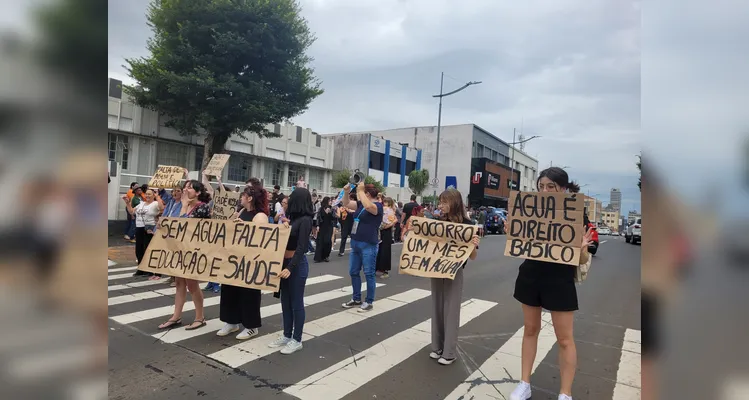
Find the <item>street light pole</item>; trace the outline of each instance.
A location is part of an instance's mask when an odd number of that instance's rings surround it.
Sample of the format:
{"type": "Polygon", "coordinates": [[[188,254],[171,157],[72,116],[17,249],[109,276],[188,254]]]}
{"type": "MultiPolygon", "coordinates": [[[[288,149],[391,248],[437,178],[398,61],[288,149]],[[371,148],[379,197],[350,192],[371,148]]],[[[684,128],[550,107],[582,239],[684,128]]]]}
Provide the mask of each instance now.
{"type": "MultiPolygon", "coordinates": [[[[442,103],[443,94],[444,76],[444,72],[442,72],[441,75],[440,91],[439,98],[438,119],[437,132],[437,142],[436,147],[435,166],[434,173],[435,179],[438,179],[439,152],[440,148],[441,119],[442,103]]],[[[434,195],[436,198],[437,188],[435,184],[434,191],[434,195]]],[[[439,184],[439,182],[436,183],[439,184]]]]}
{"type": "MultiPolygon", "coordinates": [[[[472,81],[467,83],[461,87],[453,91],[447,93],[443,93],[444,85],[444,72],[442,72],[441,75],[440,91],[439,95],[433,95],[433,97],[438,97],[439,99],[438,117],[437,134],[437,140],[435,160],[434,178],[439,183],[438,175],[439,155],[440,144],[441,122],[442,98],[459,92],[465,89],[470,86],[482,83],[481,81],[472,81]]],[[[436,198],[437,193],[437,189],[436,184],[434,188],[433,194],[436,198]]]]}
{"type": "MultiPolygon", "coordinates": [[[[532,136],[526,139],[519,142],[515,142],[516,134],[516,128],[513,128],[513,138],[512,143],[510,143],[512,153],[511,154],[511,164],[510,162],[511,176],[512,188],[513,190],[515,185],[514,178],[514,155],[515,145],[518,144],[524,143],[533,139],[537,138],[542,136],[532,136]]],[[[519,181],[518,186],[519,188],[519,181]]],[[[519,170],[518,173],[519,176],[519,170]]]]}

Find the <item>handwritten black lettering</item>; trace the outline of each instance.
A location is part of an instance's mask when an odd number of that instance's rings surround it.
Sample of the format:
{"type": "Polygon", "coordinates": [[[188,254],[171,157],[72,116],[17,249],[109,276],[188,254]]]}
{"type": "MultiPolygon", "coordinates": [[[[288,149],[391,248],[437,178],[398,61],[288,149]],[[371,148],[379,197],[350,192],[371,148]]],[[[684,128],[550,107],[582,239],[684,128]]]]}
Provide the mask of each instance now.
{"type": "Polygon", "coordinates": [[[570,197],[564,198],[563,205],[564,210],[563,214],[564,214],[563,218],[567,221],[575,221],[575,219],[574,218],[570,218],[568,213],[577,211],[577,209],[574,205],[574,203],[577,198],[577,196],[578,195],[574,194],[570,197]],[[569,203],[573,203],[573,204],[569,204],[569,203]]]}

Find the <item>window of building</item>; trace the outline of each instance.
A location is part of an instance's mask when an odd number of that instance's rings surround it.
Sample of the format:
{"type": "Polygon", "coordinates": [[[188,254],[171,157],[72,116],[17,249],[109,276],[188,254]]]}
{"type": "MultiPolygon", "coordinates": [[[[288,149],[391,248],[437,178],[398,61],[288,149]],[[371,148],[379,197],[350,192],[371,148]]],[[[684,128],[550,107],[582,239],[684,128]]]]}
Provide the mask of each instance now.
{"type": "Polygon", "coordinates": [[[283,165],[281,162],[271,161],[265,161],[265,174],[264,178],[266,186],[270,186],[281,185],[281,178],[283,171],[283,165]]]}
{"type": "Polygon", "coordinates": [[[156,162],[157,166],[161,165],[166,166],[174,166],[187,167],[188,155],[188,146],[169,142],[158,142],[157,147],[156,162]]]}
{"type": "Polygon", "coordinates": [[[109,161],[114,161],[120,163],[123,170],[128,170],[129,164],[130,148],[129,137],[125,135],[109,133],[109,146],[108,157],[109,161]]]}
{"type": "Polygon", "coordinates": [[[250,158],[235,153],[231,155],[227,164],[228,172],[227,180],[231,181],[246,182],[252,175],[252,162],[250,158]]]}
{"type": "Polygon", "coordinates": [[[274,134],[278,136],[276,137],[280,137],[281,135],[281,128],[280,124],[274,124],[274,134]]]}
{"type": "Polygon", "coordinates": [[[290,187],[296,184],[299,179],[299,177],[304,175],[304,169],[298,165],[294,165],[290,164],[288,168],[288,172],[287,177],[288,186],[290,187]]]}
{"type": "Polygon", "coordinates": [[[411,172],[415,170],[416,170],[416,162],[408,160],[406,162],[406,168],[405,173],[407,176],[411,172]]]}
{"type": "Polygon", "coordinates": [[[109,96],[112,97],[120,99],[122,98],[122,81],[110,78],[109,81],[109,96]]]}
{"type": "Polygon", "coordinates": [[[401,167],[401,163],[402,159],[394,156],[390,156],[389,165],[389,172],[392,173],[400,174],[401,167]]]}
{"type": "Polygon", "coordinates": [[[325,172],[323,170],[315,169],[310,169],[309,174],[308,182],[310,190],[315,189],[319,191],[324,191],[325,188],[324,181],[325,172]]]}
{"type": "Polygon", "coordinates": [[[316,139],[316,147],[321,147],[321,136],[319,134],[315,133],[316,139]]]}
{"type": "Polygon", "coordinates": [[[372,169],[382,171],[384,170],[384,154],[373,151],[370,151],[370,155],[369,168],[372,169]]]}
{"type": "Polygon", "coordinates": [[[301,143],[302,141],[302,127],[297,126],[296,129],[296,141],[301,143]]]}

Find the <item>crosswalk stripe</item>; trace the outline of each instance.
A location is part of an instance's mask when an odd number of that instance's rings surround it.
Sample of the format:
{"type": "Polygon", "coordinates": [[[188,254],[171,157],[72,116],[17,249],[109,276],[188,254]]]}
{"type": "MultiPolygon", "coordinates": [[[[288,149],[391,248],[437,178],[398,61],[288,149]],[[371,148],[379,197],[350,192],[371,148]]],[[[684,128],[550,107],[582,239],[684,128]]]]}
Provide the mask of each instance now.
{"type": "MultiPolygon", "coordinates": [[[[448,395],[444,400],[473,399],[496,398],[503,397],[507,399],[521,378],[521,362],[522,340],[525,329],[522,327],[475,371],[448,395]]],[[[532,368],[532,373],[543,360],[556,342],[555,335],[550,314],[544,313],[542,317],[542,326],[539,336],[535,361],[532,368]]]]}
{"type": "MultiPolygon", "coordinates": [[[[302,340],[303,342],[355,324],[369,318],[385,313],[430,296],[431,291],[420,289],[412,289],[393,296],[375,301],[376,305],[371,311],[364,313],[349,309],[312,321],[305,322],[302,340]]],[[[269,348],[268,345],[283,334],[283,330],[223,349],[207,356],[235,368],[280,350],[280,348],[269,348]]]]}
{"type": "MultiPolygon", "coordinates": [[[[183,329],[174,329],[164,332],[153,334],[152,336],[166,343],[174,343],[202,335],[208,333],[214,333],[222,327],[224,323],[218,318],[206,320],[206,326],[190,331],[183,329]]],[[[348,296],[352,293],[351,286],[342,288],[316,294],[304,298],[305,307],[342,297],[348,296]]],[[[264,318],[282,314],[281,303],[276,303],[261,308],[261,316],[264,318]]],[[[386,284],[378,283],[376,287],[384,286],[386,284]]]]}
{"type": "MultiPolygon", "coordinates": [[[[284,392],[302,399],[315,400],[326,400],[339,399],[351,393],[361,386],[382,374],[419,351],[431,342],[431,318],[395,335],[355,355],[352,359],[348,358],[285,389],[284,392]]],[[[471,299],[461,304],[461,313],[460,326],[462,326],[495,306],[498,303],[475,299],[471,299]]]]}
{"type": "MultiPolygon", "coordinates": [[[[161,284],[165,284],[167,282],[168,278],[157,280],[152,280],[138,281],[132,282],[125,284],[112,285],[108,286],[108,291],[121,290],[125,290],[134,288],[143,287],[161,284]]],[[[202,284],[206,282],[201,282],[202,284]]]]}
{"type": "Polygon", "coordinates": [[[108,275],[108,280],[113,280],[129,278],[133,277],[133,274],[131,273],[126,273],[124,274],[108,275]]]}
{"type": "MultiPolygon", "coordinates": [[[[166,316],[173,314],[174,305],[169,305],[167,306],[159,307],[135,312],[112,317],[109,318],[121,324],[129,324],[140,321],[166,316]]],[[[220,295],[208,298],[204,298],[204,307],[214,306],[220,304],[220,295]]],[[[187,301],[183,307],[183,311],[189,311],[194,310],[195,306],[193,301],[187,301]]],[[[345,289],[351,290],[351,286],[346,287],[330,291],[324,293],[340,292],[339,296],[344,295],[345,289]]],[[[308,279],[308,284],[318,283],[319,277],[316,277],[308,279]]],[[[198,332],[195,330],[191,332],[198,332]]]]}
{"type": "Polygon", "coordinates": [[[128,271],[132,271],[137,270],[138,267],[136,266],[131,266],[131,267],[111,268],[106,271],[109,273],[119,272],[128,271]]]}
{"type": "Polygon", "coordinates": [[[626,329],[622,348],[612,400],[624,400],[639,399],[641,391],[641,330],[626,329]]]}
{"type": "Polygon", "coordinates": [[[108,267],[111,267],[117,265],[117,263],[111,260],[108,260],[108,267]]]}
{"type": "MultiPolygon", "coordinates": [[[[176,293],[176,287],[170,287],[168,288],[155,290],[144,292],[112,297],[108,299],[108,304],[109,306],[142,300],[166,296],[174,296],[176,293]]],[[[332,275],[323,275],[309,278],[307,282],[308,285],[327,282],[342,278],[340,276],[332,275]]],[[[273,292],[267,291],[263,291],[263,294],[268,294],[273,292]]]]}

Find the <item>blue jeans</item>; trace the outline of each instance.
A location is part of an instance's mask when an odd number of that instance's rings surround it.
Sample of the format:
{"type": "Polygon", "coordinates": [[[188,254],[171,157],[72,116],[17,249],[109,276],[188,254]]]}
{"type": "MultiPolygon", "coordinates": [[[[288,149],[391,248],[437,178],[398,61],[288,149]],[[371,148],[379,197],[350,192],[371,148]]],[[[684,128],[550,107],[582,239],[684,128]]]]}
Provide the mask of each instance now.
{"type": "Polygon", "coordinates": [[[351,277],[353,292],[353,301],[361,301],[361,279],[360,272],[363,268],[367,286],[366,302],[372,304],[374,300],[375,292],[375,270],[378,245],[354,240],[350,240],[351,252],[349,260],[349,273],[351,277]]]}
{"type": "Polygon", "coordinates": [[[133,218],[128,214],[127,226],[125,231],[125,235],[126,235],[132,240],[134,240],[135,236],[135,219],[133,218]]]}
{"type": "MultiPolygon", "coordinates": [[[[304,323],[305,321],[305,311],[303,302],[305,285],[309,272],[309,265],[306,256],[303,256],[296,268],[287,279],[281,279],[280,288],[280,293],[282,309],[283,325],[284,336],[287,338],[292,338],[292,333],[295,341],[301,342],[304,323]]],[[[283,264],[285,268],[292,259],[285,259],[283,264]]]]}

